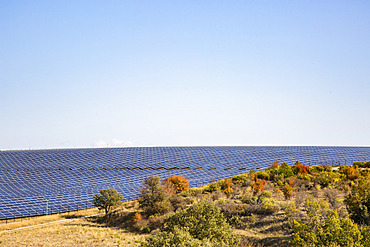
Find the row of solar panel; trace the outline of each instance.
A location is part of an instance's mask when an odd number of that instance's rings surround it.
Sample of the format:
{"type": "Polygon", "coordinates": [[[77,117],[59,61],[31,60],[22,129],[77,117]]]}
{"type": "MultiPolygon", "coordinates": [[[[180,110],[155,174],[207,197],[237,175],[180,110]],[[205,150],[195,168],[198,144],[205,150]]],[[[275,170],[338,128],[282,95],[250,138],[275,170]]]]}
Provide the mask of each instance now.
{"type": "Polygon", "coordinates": [[[139,188],[144,178],[154,174],[159,176],[163,179],[172,175],[183,175],[189,180],[192,187],[201,185],[210,182],[212,177],[219,179],[232,176],[258,168],[265,169],[274,161],[293,163],[298,160],[307,165],[320,164],[329,165],[350,164],[355,160],[370,160],[370,148],[346,147],[168,147],[158,148],[153,148],[83,149],[23,151],[14,151],[0,152],[0,218],[17,217],[38,214],[45,206],[45,201],[50,202],[49,207],[54,212],[62,212],[79,205],[91,206],[91,199],[100,189],[113,188],[124,195],[125,200],[137,198],[139,188]],[[172,169],[177,167],[183,169],[172,169]],[[125,168],[120,170],[114,168],[125,168]]]}
{"type": "MultiPolygon", "coordinates": [[[[125,163],[133,164],[138,163],[148,165],[152,163],[157,164],[164,163],[162,164],[175,163],[194,162],[194,157],[196,157],[198,163],[202,163],[216,161],[220,163],[225,162],[241,161],[242,162],[259,160],[265,158],[278,158],[285,161],[287,159],[295,159],[299,158],[316,160],[321,161],[326,159],[328,160],[332,160],[331,154],[325,154],[315,155],[307,154],[303,155],[291,154],[279,154],[255,155],[249,155],[235,156],[231,157],[229,155],[213,155],[212,157],[192,156],[180,156],[175,159],[168,160],[164,157],[159,156],[157,157],[147,157],[139,160],[135,159],[130,159],[130,157],[120,157],[113,160],[108,158],[106,159],[99,157],[91,161],[87,161],[81,158],[81,159],[76,158],[68,160],[57,160],[59,159],[47,160],[51,162],[47,164],[44,160],[33,162],[44,169],[48,165],[56,166],[59,164],[71,165],[76,166],[76,164],[82,164],[85,166],[92,164],[98,164],[102,162],[116,164],[127,164],[125,163]],[[148,163],[141,163],[143,162],[150,162],[148,163]]],[[[5,167],[9,166],[13,168],[25,167],[34,168],[34,165],[32,161],[20,157],[15,161],[4,160],[0,163],[0,167],[5,167]]],[[[336,160],[340,160],[357,158],[362,155],[358,154],[355,155],[348,154],[344,155],[336,155],[336,160]]],[[[365,153],[362,157],[367,157],[365,153]]]]}
{"type": "MultiPolygon", "coordinates": [[[[241,149],[245,152],[233,152],[228,148],[215,148],[217,152],[213,150],[210,152],[200,152],[196,148],[197,152],[180,152],[175,154],[171,147],[164,150],[172,150],[166,153],[161,152],[157,154],[150,152],[152,153],[139,152],[139,154],[133,155],[131,153],[135,153],[135,149],[127,151],[125,153],[118,149],[114,149],[109,152],[105,152],[92,150],[88,157],[83,157],[78,150],[65,150],[62,155],[53,156],[49,154],[47,160],[44,156],[48,153],[42,152],[36,152],[32,153],[26,152],[5,152],[7,157],[3,155],[0,156],[0,164],[4,165],[3,158],[4,158],[7,164],[20,165],[24,160],[28,166],[33,163],[38,164],[43,163],[44,165],[49,162],[55,164],[65,164],[72,160],[74,165],[76,163],[83,163],[87,164],[90,159],[93,164],[101,162],[115,162],[121,160],[125,161],[140,162],[153,160],[154,162],[157,157],[164,162],[166,158],[172,158],[170,162],[183,161],[182,156],[186,157],[194,155],[201,159],[203,154],[208,160],[211,157],[217,157],[218,159],[224,157],[228,160],[243,154],[242,160],[244,160],[246,156],[250,157],[256,155],[260,158],[262,156],[270,156],[274,154],[280,153],[279,156],[298,155],[291,150],[285,152],[274,150],[270,150],[265,147],[257,152],[252,152],[247,149],[241,149]],[[114,158],[112,158],[112,154],[114,154],[114,158]],[[14,155],[14,159],[10,158],[14,155]],[[147,159],[149,156],[150,160],[147,159]]],[[[310,156],[312,155],[319,154],[322,159],[323,154],[333,155],[331,154],[334,153],[338,156],[338,151],[334,151],[327,148],[318,152],[307,149],[305,153],[310,156]]],[[[353,148],[348,150],[349,151],[353,152],[353,148]]],[[[354,150],[358,153],[360,150],[354,150]]]]}

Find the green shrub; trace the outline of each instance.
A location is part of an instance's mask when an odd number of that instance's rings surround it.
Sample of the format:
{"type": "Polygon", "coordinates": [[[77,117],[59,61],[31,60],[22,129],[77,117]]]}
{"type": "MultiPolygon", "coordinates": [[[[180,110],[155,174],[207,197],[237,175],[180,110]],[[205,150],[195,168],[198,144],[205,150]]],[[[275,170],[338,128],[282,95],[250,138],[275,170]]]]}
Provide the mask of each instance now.
{"type": "Polygon", "coordinates": [[[276,176],[278,176],[278,173],[280,165],[279,166],[278,162],[275,162],[274,164],[269,167],[269,168],[265,170],[268,174],[269,176],[269,180],[271,181],[275,181],[276,179],[277,181],[276,176]]]}
{"type": "Polygon", "coordinates": [[[245,194],[241,196],[240,195],[240,200],[244,203],[248,204],[252,204],[256,202],[257,198],[251,194],[245,194]]]}
{"type": "Polygon", "coordinates": [[[219,208],[216,207],[213,203],[202,201],[186,209],[172,215],[166,219],[163,226],[158,234],[148,237],[143,245],[144,246],[221,246],[238,246],[240,239],[239,237],[232,234],[232,229],[223,216],[219,208]]]}
{"type": "Polygon", "coordinates": [[[362,236],[363,234],[364,246],[366,247],[370,247],[370,226],[366,226],[362,225],[361,227],[360,225],[360,229],[362,236]]]}
{"type": "Polygon", "coordinates": [[[364,164],[364,162],[360,161],[355,161],[354,160],[353,165],[357,167],[362,167],[364,164]]]}
{"type": "Polygon", "coordinates": [[[362,176],[352,188],[350,193],[346,196],[344,201],[351,218],[357,223],[370,225],[370,175],[368,176],[362,176]]]}
{"type": "Polygon", "coordinates": [[[296,246],[341,246],[345,247],[350,246],[356,246],[360,247],[365,245],[367,241],[365,241],[361,232],[353,221],[347,218],[341,219],[336,211],[332,211],[326,219],[324,219],[322,224],[322,219],[314,220],[306,224],[294,220],[294,226],[293,224],[294,235],[293,233],[294,238],[290,242],[291,245],[296,246]]]}
{"type": "Polygon", "coordinates": [[[239,174],[241,175],[237,175],[231,178],[233,184],[235,184],[243,187],[245,186],[249,186],[249,185],[251,181],[251,180],[248,176],[248,174],[239,174]]]}
{"type": "Polygon", "coordinates": [[[323,166],[322,166],[315,165],[311,166],[310,174],[319,173],[323,171],[323,169],[324,171],[323,166]]]}
{"type": "Polygon", "coordinates": [[[278,169],[278,175],[282,175],[284,178],[288,178],[292,176],[294,176],[294,174],[291,166],[290,166],[286,163],[284,162],[278,169]]]}
{"type": "Polygon", "coordinates": [[[269,215],[277,213],[280,209],[280,207],[278,203],[275,199],[271,198],[265,198],[261,201],[257,200],[255,203],[249,204],[247,206],[244,213],[242,214],[247,215],[255,214],[262,215],[269,215]]]}
{"type": "Polygon", "coordinates": [[[173,211],[174,209],[171,203],[167,198],[166,200],[162,201],[155,202],[149,210],[149,208],[145,208],[145,212],[150,215],[153,214],[165,214],[173,211]]]}
{"type": "Polygon", "coordinates": [[[315,166],[311,166],[310,174],[319,173],[323,171],[330,172],[334,169],[330,166],[324,165],[313,165],[315,166]]]}
{"type": "Polygon", "coordinates": [[[228,218],[228,223],[233,226],[236,227],[240,227],[242,224],[241,216],[237,215],[232,216],[229,220],[228,218]]]}
{"type": "Polygon", "coordinates": [[[370,168],[370,161],[366,161],[364,167],[366,168],[370,168]]]}
{"type": "Polygon", "coordinates": [[[208,194],[206,193],[211,193],[215,191],[221,191],[221,187],[219,183],[217,182],[213,182],[215,183],[212,183],[208,185],[204,188],[203,193],[208,194]]]}
{"type": "Polygon", "coordinates": [[[261,192],[261,193],[258,198],[260,201],[261,201],[266,198],[271,198],[272,196],[272,192],[268,191],[265,191],[261,192]]]}
{"type": "Polygon", "coordinates": [[[169,199],[170,203],[171,201],[172,207],[175,209],[173,210],[181,209],[185,208],[186,204],[185,199],[182,197],[178,195],[172,195],[169,199]]]}
{"type": "Polygon", "coordinates": [[[183,197],[196,196],[202,194],[203,190],[202,188],[192,188],[186,191],[181,192],[179,195],[183,197]]]}
{"type": "Polygon", "coordinates": [[[275,213],[279,211],[280,209],[279,205],[277,204],[276,200],[268,198],[268,199],[263,200],[261,205],[260,207],[259,214],[266,215],[270,215],[275,213]]]}
{"type": "Polygon", "coordinates": [[[308,181],[312,181],[312,176],[309,174],[300,174],[296,177],[299,179],[305,180],[308,181]]]}
{"type": "Polygon", "coordinates": [[[155,214],[157,215],[153,215],[149,216],[148,221],[148,228],[151,230],[157,229],[163,225],[165,217],[167,216],[165,215],[161,215],[155,214]]]}
{"type": "Polygon", "coordinates": [[[293,246],[365,246],[366,241],[355,223],[351,220],[347,218],[339,218],[338,213],[334,210],[330,210],[327,203],[324,201],[315,201],[312,197],[308,197],[306,201],[307,215],[305,222],[302,222],[294,220],[293,227],[294,235],[293,233],[294,238],[289,242],[293,246]]]}
{"type": "Polygon", "coordinates": [[[357,168],[358,167],[365,168],[370,168],[370,161],[368,161],[364,162],[354,162],[354,166],[355,164],[356,163],[357,168]]]}
{"type": "Polygon", "coordinates": [[[260,179],[269,180],[270,178],[270,176],[268,172],[264,171],[260,171],[256,173],[257,178],[260,179]]]}
{"type": "Polygon", "coordinates": [[[321,173],[314,178],[314,181],[319,184],[319,185],[323,187],[327,187],[332,185],[337,182],[341,180],[341,174],[335,172],[331,172],[323,171],[321,173]]]}
{"type": "Polygon", "coordinates": [[[226,204],[226,200],[224,199],[219,199],[217,202],[217,204],[223,205],[226,204]]]}
{"type": "Polygon", "coordinates": [[[283,180],[280,179],[276,181],[276,184],[281,187],[285,185],[287,183],[285,182],[287,181],[283,180]]]}

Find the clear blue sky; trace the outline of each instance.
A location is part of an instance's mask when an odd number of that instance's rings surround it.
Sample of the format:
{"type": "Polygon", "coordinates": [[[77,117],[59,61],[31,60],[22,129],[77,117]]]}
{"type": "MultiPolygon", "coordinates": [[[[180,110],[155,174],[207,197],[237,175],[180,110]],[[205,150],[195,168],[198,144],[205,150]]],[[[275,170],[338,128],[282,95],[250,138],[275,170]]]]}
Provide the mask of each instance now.
{"type": "Polygon", "coordinates": [[[148,1],[105,1],[4,1],[0,5],[0,149],[113,146],[226,145],[370,145],[370,1],[198,1],[192,0],[148,1]]]}

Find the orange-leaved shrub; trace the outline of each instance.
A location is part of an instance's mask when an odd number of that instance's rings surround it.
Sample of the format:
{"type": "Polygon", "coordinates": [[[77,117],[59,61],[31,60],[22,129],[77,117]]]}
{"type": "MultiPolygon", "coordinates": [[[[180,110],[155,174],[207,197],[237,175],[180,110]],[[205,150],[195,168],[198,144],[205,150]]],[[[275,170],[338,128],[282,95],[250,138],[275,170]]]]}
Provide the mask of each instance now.
{"type": "Polygon", "coordinates": [[[135,223],[142,219],[142,217],[140,213],[138,212],[136,212],[132,219],[133,222],[135,223]]]}
{"type": "Polygon", "coordinates": [[[257,195],[258,193],[263,191],[264,189],[264,184],[265,186],[267,182],[265,181],[267,180],[263,180],[264,179],[260,180],[256,180],[253,185],[253,195],[257,195]]]}
{"type": "Polygon", "coordinates": [[[166,178],[163,182],[163,184],[168,183],[173,184],[174,187],[176,191],[176,193],[180,193],[189,189],[190,188],[189,181],[183,176],[179,176],[173,175],[173,176],[166,178]]]}
{"type": "Polygon", "coordinates": [[[291,186],[293,186],[294,185],[296,181],[294,177],[290,177],[288,180],[288,184],[291,186]]]}
{"type": "Polygon", "coordinates": [[[231,185],[233,184],[231,179],[230,178],[226,178],[226,179],[220,181],[220,184],[222,192],[223,192],[227,195],[232,193],[233,192],[233,188],[232,190],[231,185]]]}
{"type": "Polygon", "coordinates": [[[283,193],[286,199],[290,199],[292,197],[293,191],[293,187],[287,184],[288,185],[285,185],[283,189],[283,193]]]}
{"type": "Polygon", "coordinates": [[[227,188],[231,187],[232,183],[233,184],[231,179],[230,178],[226,178],[226,179],[220,181],[220,185],[222,190],[226,189],[227,188]]]}
{"type": "Polygon", "coordinates": [[[305,165],[304,165],[298,161],[293,166],[292,168],[295,175],[299,174],[297,175],[302,174],[308,174],[310,171],[310,167],[305,165]]]}

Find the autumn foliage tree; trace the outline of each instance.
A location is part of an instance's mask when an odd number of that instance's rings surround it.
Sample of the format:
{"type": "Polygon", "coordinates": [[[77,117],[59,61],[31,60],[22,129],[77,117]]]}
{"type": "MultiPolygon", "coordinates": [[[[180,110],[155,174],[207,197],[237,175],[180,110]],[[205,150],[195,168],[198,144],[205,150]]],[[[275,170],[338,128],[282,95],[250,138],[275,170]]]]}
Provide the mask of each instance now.
{"type": "Polygon", "coordinates": [[[168,183],[173,185],[176,191],[176,193],[180,193],[189,189],[190,188],[189,181],[183,176],[178,176],[174,175],[172,176],[167,178],[161,183],[165,184],[168,183]]]}

